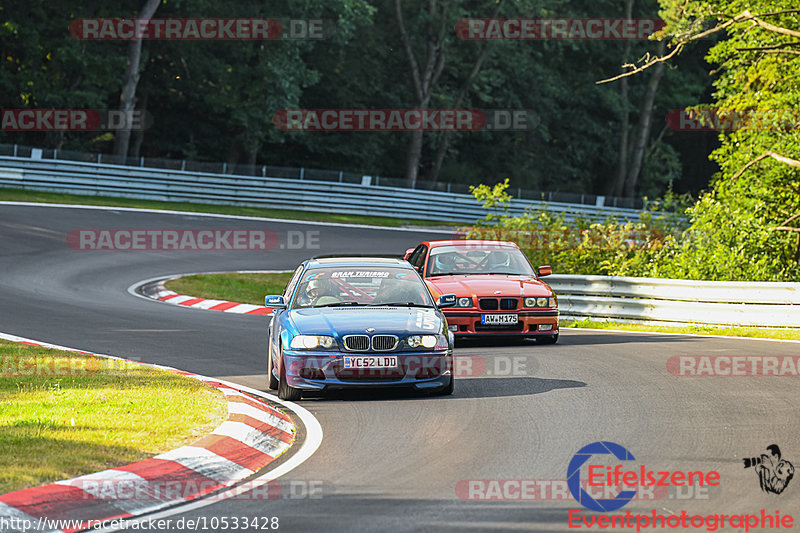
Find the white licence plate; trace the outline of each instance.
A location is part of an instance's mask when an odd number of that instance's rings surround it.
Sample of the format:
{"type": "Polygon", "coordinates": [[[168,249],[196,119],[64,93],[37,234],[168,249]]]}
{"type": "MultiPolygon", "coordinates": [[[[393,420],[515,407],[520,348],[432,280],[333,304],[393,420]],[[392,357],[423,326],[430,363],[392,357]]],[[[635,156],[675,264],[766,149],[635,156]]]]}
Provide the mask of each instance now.
{"type": "Polygon", "coordinates": [[[397,356],[344,356],[344,368],[354,368],[375,369],[396,368],[398,365],[398,360],[397,356]]]}
{"type": "Polygon", "coordinates": [[[518,315],[514,314],[483,314],[481,317],[481,324],[501,325],[518,324],[518,315]]]}

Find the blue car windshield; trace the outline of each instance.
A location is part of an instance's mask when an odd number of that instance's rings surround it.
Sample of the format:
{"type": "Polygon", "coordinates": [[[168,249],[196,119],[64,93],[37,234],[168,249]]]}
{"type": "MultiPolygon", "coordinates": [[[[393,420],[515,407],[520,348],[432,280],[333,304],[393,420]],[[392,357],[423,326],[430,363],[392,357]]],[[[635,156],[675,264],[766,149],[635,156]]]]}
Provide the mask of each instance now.
{"type": "Polygon", "coordinates": [[[291,308],[348,306],[384,306],[388,305],[433,307],[434,303],[427,288],[416,272],[406,268],[384,266],[358,267],[323,267],[311,268],[305,271],[299,283],[291,308]]]}

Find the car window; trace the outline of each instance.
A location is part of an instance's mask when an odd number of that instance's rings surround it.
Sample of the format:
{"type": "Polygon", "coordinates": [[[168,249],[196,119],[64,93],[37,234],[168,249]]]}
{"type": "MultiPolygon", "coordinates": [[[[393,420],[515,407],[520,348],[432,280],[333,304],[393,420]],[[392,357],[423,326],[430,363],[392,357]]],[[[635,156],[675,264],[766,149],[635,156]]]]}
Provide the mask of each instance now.
{"type": "Polygon", "coordinates": [[[299,280],[304,267],[302,265],[297,268],[289,282],[286,287],[283,294],[285,301],[288,301],[293,291],[299,280]]]}
{"type": "Polygon", "coordinates": [[[534,271],[524,254],[517,248],[511,246],[489,245],[479,245],[477,246],[441,246],[432,249],[428,263],[427,276],[438,276],[456,274],[499,274],[522,275],[535,275],[534,271]]]}
{"type": "Polygon", "coordinates": [[[409,262],[414,266],[418,268],[424,262],[424,258],[426,254],[427,250],[427,245],[419,245],[409,258],[409,262]]]}
{"type": "Polygon", "coordinates": [[[407,268],[378,266],[360,267],[347,266],[345,267],[323,267],[308,269],[302,276],[292,303],[292,308],[301,308],[343,305],[366,306],[400,305],[433,306],[433,302],[424,283],[416,272],[407,268]]]}

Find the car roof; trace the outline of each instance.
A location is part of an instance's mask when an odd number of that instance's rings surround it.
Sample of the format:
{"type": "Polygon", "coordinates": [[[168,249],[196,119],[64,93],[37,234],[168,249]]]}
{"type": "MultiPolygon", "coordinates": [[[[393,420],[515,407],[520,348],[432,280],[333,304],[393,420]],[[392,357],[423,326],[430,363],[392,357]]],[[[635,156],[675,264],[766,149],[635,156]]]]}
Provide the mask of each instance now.
{"type": "Polygon", "coordinates": [[[474,246],[478,245],[491,246],[507,246],[517,248],[519,247],[516,243],[508,241],[491,240],[471,239],[465,239],[461,240],[450,240],[428,241],[429,247],[450,246],[474,246]]]}
{"type": "Polygon", "coordinates": [[[315,258],[308,261],[308,268],[317,268],[334,266],[379,267],[396,267],[414,269],[405,259],[378,257],[353,257],[343,256],[341,257],[335,257],[315,258]]]}

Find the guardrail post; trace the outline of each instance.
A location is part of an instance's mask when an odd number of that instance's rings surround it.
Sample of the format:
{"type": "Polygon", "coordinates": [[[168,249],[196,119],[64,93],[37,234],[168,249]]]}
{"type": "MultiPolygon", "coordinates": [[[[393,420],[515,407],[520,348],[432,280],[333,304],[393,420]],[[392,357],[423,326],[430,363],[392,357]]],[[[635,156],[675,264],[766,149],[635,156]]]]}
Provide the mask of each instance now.
{"type": "Polygon", "coordinates": [[[300,169],[300,175],[299,179],[302,180],[304,179],[304,169],[302,166],[300,169]]]}
{"type": "Polygon", "coordinates": [[[98,164],[101,163],[101,155],[99,152],[97,155],[97,162],[98,164]]]}
{"type": "Polygon", "coordinates": [[[16,144],[14,144],[13,152],[13,156],[16,157],[17,157],[18,149],[18,145],[16,144]]]}
{"type": "Polygon", "coordinates": [[[451,189],[452,183],[448,182],[447,185],[447,192],[450,193],[451,191],[451,189]]]}
{"type": "Polygon", "coordinates": [[[140,167],[144,167],[144,156],[140,156],[140,167]]]}
{"type": "Polygon", "coordinates": [[[264,165],[262,165],[262,177],[266,177],[266,166],[264,165]]]}
{"type": "Polygon", "coordinates": [[[53,159],[56,160],[57,158],[57,151],[59,150],[55,149],[54,150],[53,159]]]}
{"type": "Polygon", "coordinates": [[[341,171],[339,171],[338,180],[341,184],[343,181],[343,172],[341,171]]]}
{"type": "Polygon", "coordinates": [[[181,170],[184,171],[185,171],[186,164],[186,160],[184,159],[183,158],[181,165],[181,170]]]}

